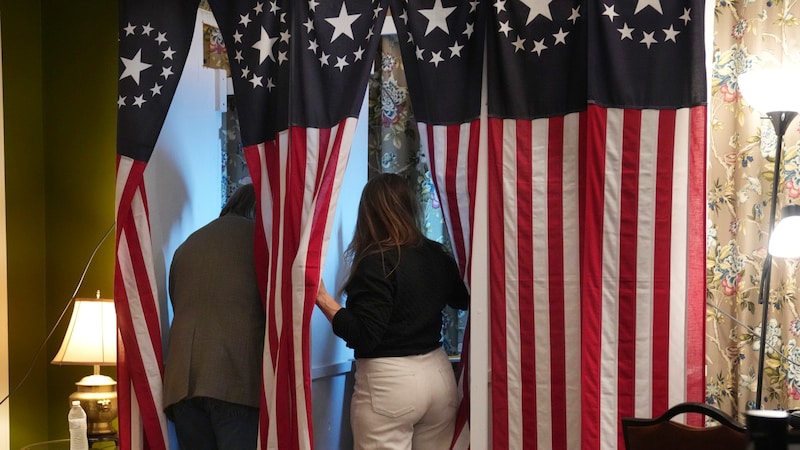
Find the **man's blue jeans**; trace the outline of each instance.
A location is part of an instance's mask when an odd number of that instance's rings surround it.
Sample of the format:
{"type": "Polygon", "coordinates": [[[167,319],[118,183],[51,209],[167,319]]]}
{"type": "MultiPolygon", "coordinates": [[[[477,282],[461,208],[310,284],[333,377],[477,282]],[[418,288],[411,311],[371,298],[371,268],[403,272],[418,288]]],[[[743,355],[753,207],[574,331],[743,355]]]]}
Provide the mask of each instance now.
{"type": "Polygon", "coordinates": [[[205,397],[196,397],[183,400],[171,406],[168,412],[169,417],[173,420],[179,445],[182,450],[243,450],[256,449],[258,432],[259,409],[252,407],[205,397]]]}

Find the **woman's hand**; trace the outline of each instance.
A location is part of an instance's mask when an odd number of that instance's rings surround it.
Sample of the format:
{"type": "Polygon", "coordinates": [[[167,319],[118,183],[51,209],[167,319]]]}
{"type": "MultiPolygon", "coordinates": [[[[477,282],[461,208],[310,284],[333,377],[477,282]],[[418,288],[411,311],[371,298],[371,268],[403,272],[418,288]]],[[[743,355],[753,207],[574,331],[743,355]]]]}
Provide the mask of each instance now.
{"type": "Polygon", "coordinates": [[[320,284],[316,298],[316,304],[328,320],[332,321],[333,317],[342,307],[328,292],[325,286],[324,281],[320,280],[320,284]]]}

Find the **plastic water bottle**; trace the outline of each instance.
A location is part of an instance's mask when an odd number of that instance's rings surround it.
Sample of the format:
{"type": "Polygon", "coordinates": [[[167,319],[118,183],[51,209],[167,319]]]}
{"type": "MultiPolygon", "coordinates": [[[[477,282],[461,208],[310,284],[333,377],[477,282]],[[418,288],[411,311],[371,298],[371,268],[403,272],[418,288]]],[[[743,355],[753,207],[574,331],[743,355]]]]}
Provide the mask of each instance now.
{"type": "Polygon", "coordinates": [[[80,404],[81,401],[73,400],[68,414],[68,418],[70,437],[70,450],[89,450],[87,432],[87,416],[80,404]]]}

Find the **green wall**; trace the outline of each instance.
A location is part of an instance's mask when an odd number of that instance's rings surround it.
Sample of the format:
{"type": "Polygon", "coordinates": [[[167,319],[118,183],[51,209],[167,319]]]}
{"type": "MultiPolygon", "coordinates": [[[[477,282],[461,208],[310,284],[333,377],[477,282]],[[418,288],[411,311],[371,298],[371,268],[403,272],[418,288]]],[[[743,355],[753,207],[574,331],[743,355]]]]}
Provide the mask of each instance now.
{"type": "MultiPolygon", "coordinates": [[[[114,203],[117,52],[117,1],[0,0],[0,24],[2,35],[8,244],[10,379],[13,387],[29,368],[34,354],[68,304],[95,246],[114,221],[114,203]]],[[[90,367],[54,366],[49,363],[60,344],[70,313],[70,308],[32,367],[31,375],[11,398],[11,448],[17,448],[33,442],[67,437],[67,399],[79,378],[92,372],[90,367]]],[[[113,297],[113,234],[101,245],[76,296],[92,298],[98,288],[106,299],[113,297]]],[[[114,377],[113,368],[102,371],[114,377]]]]}

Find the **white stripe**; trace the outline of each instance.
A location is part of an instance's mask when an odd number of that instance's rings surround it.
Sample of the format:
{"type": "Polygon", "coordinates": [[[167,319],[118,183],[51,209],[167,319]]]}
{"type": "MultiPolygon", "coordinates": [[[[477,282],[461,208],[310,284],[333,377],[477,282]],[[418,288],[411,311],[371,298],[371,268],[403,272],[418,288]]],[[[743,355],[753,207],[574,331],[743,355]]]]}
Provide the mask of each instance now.
{"type": "Polygon", "coordinates": [[[578,179],[580,181],[579,164],[579,151],[580,113],[573,113],[564,117],[563,184],[563,208],[564,294],[565,365],[566,373],[567,433],[566,431],[567,449],[579,449],[581,441],[581,388],[578,376],[581,372],[581,330],[580,320],[573,319],[581,317],[580,279],[580,224],[578,179]]]}
{"type": "Polygon", "coordinates": [[[623,114],[620,109],[609,109],[607,113],[605,152],[604,212],[603,221],[603,242],[601,322],[600,371],[600,449],[611,450],[617,448],[618,396],[618,337],[619,262],[620,254],[618,233],[612,231],[620,229],[620,215],[622,134],[623,114]]]}
{"type": "Polygon", "coordinates": [[[655,202],[656,176],[658,144],[658,131],[659,111],[645,110],[642,113],[639,157],[637,238],[636,261],[637,265],[636,284],[636,321],[635,338],[634,411],[636,417],[651,417],[653,413],[652,408],[652,393],[653,304],[654,272],[655,202]]]}
{"type": "MultiPolygon", "coordinates": [[[[532,120],[531,164],[532,182],[532,221],[532,237],[533,289],[534,339],[535,343],[550,342],[550,325],[549,254],[548,229],[548,171],[549,119],[532,120]]],[[[550,356],[552,354],[548,345],[535,345],[535,370],[536,410],[537,444],[539,450],[547,450],[552,448],[552,433],[551,408],[552,402],[550,385],[552,377],[550,356]]],[[[562,324],[553,324],[560,328],[562,324]]]]}
{"type": "Polygon", "coordinates": [[[469,210],[472,197],[468,191],[469,187],[468,172],[470,168],[468,164],[470,136],[471,136],[471,126],[469,122],[461,125],[459,129],[459,140],[458,155],[456,171],[456,184],[455,182],[457,207],[459,212],[460,223],[452,225],[461,227],[463,251],[465,252],[464,259],[469,265],[469,259],[471,252],[471,244],[470,240],[471,232],[470,214],[469,210]]]}
{"type": "Polygon", "coordinates": [[[523,419],[521,397],[522,388],[521,377],[521,360],[518,280],[519,282],[518,264],[519,260],[518,247],[516,240],[517,232],[518,212],[516,208],[518,204],[516,188],[517,173],[516,168],[516,132],[514,120],[503,120],[503,166],[502,180],[512,180],[508,183],[502,183],[503,192],[504,222],[504,247],[505,251],[506,289],[505,305],[506,323],[507,372],[508,428],[509,448],[521,450],[523,441],[522,433],[523,419]]]}
{"type": "Polygon", "coordinates": [[[687,287],[688,225],[688,201],[690,140],[690,128],[691,114],[690,109],[679,109],[676,114],[675,151],[673,168],[671,261],[670,262],[670,315],[669,376],[669,390],[668,394],[669,404],[672,405],[686,400],[687,339],[687,287]]]}

